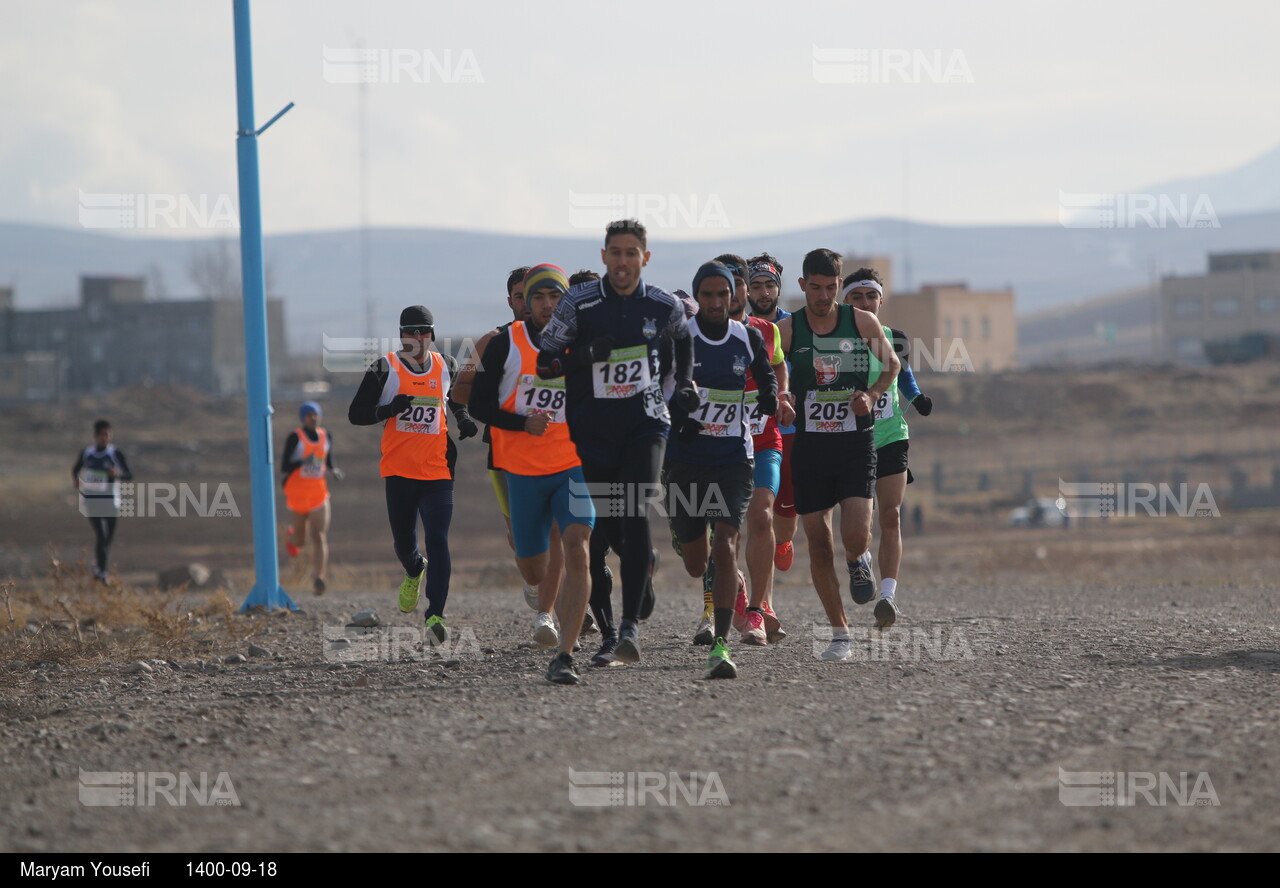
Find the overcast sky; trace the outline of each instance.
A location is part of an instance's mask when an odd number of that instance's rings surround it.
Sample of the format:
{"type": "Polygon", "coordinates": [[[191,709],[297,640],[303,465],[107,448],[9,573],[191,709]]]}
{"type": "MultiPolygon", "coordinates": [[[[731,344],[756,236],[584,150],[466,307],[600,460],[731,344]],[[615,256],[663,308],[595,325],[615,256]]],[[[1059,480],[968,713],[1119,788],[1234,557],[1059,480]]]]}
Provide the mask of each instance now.
{"type": "MultiPolygon", "coordinates": [[[[916,2],[890,3],[641,1],[623,4],[295,0],[254,0],[252,17],[258,123],[292,100],[298,106],[260,139],[266,232],[351,228],[360,224],[359,85],[339,80],[366,77],[371,224],[573,235],[594,224],[602,205],[645,208],[680,238],[777,231],[885,215],[946,223],[1057,222],[1059,193],[1124,191],[1170,178],[1214,173],[1242,164],[1280,143],[1274,91],[1280,80],[1280,6],[1264,2],[916,2]],[[363,44],[376,61],[367,76],[342,53],[363,44]]],[[[233,32],[230,0],[0,0],[0,219],[77,228],[81,193],[171,194],[210,202],[235,193],[233,32]]],[[[182,230],[145,232],[191,236],[201,217],[188,216],[182,230]]]]}

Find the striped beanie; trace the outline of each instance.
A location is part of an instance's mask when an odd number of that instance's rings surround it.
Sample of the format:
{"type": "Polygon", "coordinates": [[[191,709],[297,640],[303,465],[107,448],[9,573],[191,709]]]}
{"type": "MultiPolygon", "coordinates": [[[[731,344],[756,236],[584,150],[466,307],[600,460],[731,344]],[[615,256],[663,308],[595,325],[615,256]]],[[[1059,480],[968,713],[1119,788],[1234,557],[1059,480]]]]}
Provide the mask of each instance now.
{"type": "Polygon", "coordinates": [[[566,274],[560,267],[553,264],[542,264],[531,267],[524,277],[524,283],[526,299],[538,288],[551,287],[556,289],[563,295],[567,294],[569,287],[566,274]]]}

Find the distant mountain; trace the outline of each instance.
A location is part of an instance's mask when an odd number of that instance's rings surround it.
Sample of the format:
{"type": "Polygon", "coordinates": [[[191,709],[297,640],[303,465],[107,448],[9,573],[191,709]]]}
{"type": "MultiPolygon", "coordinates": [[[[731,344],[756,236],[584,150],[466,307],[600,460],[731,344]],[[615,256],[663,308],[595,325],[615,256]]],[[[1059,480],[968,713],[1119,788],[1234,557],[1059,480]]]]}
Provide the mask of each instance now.
{"type": "Polygon", "coordinates": [[[1154,195],[1206,195],[1218,216],[1280,211],[1280,145],[1271,150],[1238,168],[1222,173],[1203,177],[1178,179],[1157,183],[1138,189],[1140,193],[1154,195]]]}
{"type": "MultiPolygon", "coordinates": [[[[1219,210],[1221,227],[1092,229],[1049,226],[955,227],[876,219],[792,232],[693,243],[666,241],[659,230],[651,234],[652,262],[644,278],[669,288],[687,287],[698,264],[726,250],[748,256],[766,249],[785,263],[785,291],[794,292],[803,253],[818,246],[861,255],[888,254],[894,262],[892,286],[900,290],[927,282],[964,280],[975,288],[1012,286],[1020,315],[1062,306],[1100,295],[1149,285],[1159,274],[1203,272],[1209,252],[1280,248],[1280,212],[1230,216],[1219,210]]],[[[571,272],[581,267],[600,269],[600,238],[531,237],[433,229],[376,229],[369,232],[370,286],[376,305],[377,336],[393,333],[401,306],[422,302],[433,309],[442,335],[456,337],[479,333],[506,318],[504,280],[511,267],[551,260],[571,272]]],[[[79,274],[141,274],[161,283],[172,299],[197,295],[187,270],[195,253],[209,248],[209,241],[127,237],[86,230],[0,224],[0,285],[14,284],[19,309],[76,304],[79,274]]],[[[319,353],[322,334],[338,337],[364,336],[366,327],[359,268],[359,231],[271,235],[265,241],[274,292],[286,299],[287,338],[293,353],[319,353]]]]}

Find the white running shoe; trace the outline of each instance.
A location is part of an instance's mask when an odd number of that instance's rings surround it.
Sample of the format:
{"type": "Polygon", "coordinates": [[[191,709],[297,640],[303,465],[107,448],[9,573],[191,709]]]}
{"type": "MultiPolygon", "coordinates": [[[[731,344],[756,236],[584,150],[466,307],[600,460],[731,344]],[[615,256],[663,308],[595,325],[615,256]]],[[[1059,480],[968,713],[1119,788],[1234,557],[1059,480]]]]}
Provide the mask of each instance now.
{"type": "Polygon", "coordinates": [[[559,646],[559,636],[550,613],[539,613],[535,619],[533,635],[533,640],[539,647],[544,649],[559,646]]]}
{"type": "Polygon", "coordinates": [[[842,638],[833,638],[826,650],[820,654],[820,659],[828,661],[844,661],[852,658],[852,639],[848,637],[842,638]]]}
{"type": "Polygon", "coordinates": [[[537,587],[525,583],[523,586],[523,593],[525,602],[529,608],[537,612],[539,605],[539,595],[537,587]]]}

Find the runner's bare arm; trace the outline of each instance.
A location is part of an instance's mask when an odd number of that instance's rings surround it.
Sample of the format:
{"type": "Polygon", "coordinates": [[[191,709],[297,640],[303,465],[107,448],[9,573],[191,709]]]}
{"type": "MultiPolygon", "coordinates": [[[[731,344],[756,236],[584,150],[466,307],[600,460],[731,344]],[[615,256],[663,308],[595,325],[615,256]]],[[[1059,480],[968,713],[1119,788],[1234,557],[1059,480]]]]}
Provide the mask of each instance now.
{"type": "Polygon", "coordinates": [[[462,405],[469,404],[475,376],[479,369],[477,365],[483,362],[482,358],[489,343],[498,333],[496,328],[487,333],[476,343],[474,355],[474,359],[462,363],[452,391],[452,399],[462,405]]]}

